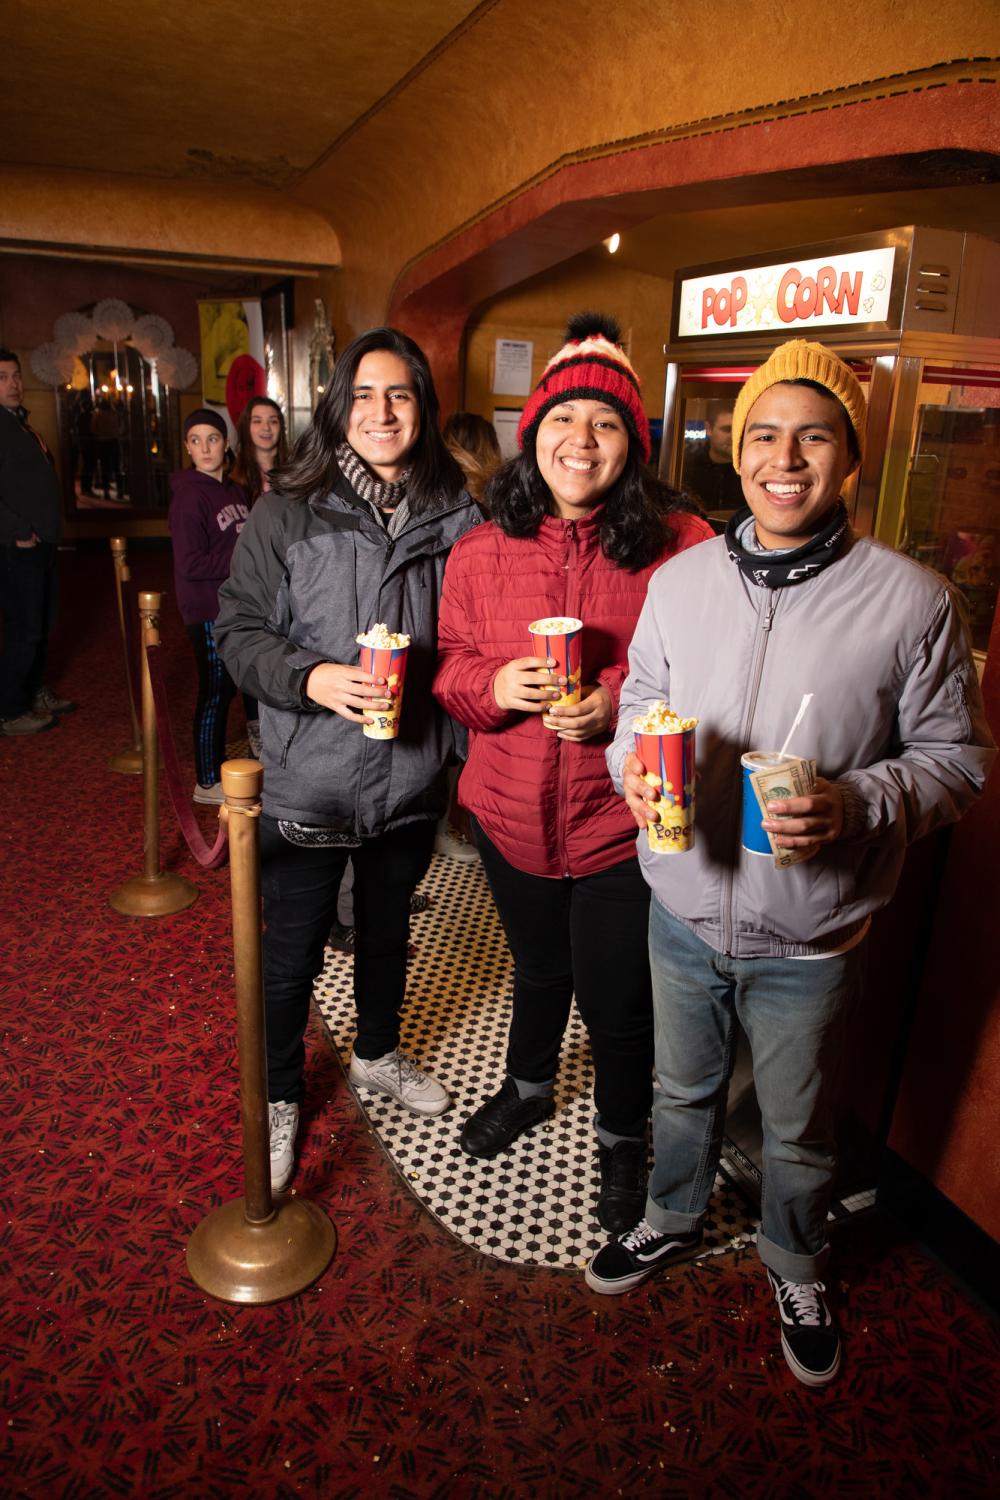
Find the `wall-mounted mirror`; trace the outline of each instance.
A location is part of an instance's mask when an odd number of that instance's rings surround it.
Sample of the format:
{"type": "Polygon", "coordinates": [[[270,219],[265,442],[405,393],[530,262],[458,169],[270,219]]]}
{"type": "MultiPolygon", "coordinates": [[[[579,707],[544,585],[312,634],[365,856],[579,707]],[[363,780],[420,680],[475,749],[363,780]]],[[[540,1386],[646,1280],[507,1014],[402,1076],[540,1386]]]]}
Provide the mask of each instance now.
{"type": "Polygon", "coordinates": [[[118,512],[165,516],[169,499],[169,473],[179,466],[178,396],[159,380],[154,366],[129,342],[113,344],[97,339],[92,348],[75,356],[72,377],[56,390],[67,507],[70,513],[118,512]]]}

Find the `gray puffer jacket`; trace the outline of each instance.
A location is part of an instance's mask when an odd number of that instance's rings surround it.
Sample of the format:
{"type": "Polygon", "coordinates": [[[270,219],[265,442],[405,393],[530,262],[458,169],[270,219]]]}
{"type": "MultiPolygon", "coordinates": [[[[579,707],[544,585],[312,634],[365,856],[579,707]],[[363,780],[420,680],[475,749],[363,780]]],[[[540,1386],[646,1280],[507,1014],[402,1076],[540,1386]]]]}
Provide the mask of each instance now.
{"type": "Polygon", "coordinates": [[[619,791],[625,755],[634,747],[633,719],[653,701],[666,699],[680,716],[698,716],[695,847],[681,856],[653,852],[639,839],[642,870],[657,900],[714,949],[739,958],[807,955],[837,946],[892,896],[908,843],[961,815],[984,786],[995,752],[985,717],[960,605],[944,578],[869,539],[853,538],[842,556],[805,583],[773,590],[746,581],[720,536],[674,558],[654,575],[631,647],[615,740],[607,761],[619,791]],[[806,862],[784,869],[740,849],[741,755],[746,751],[780,749],[805,692],[815,695],[790,749],[817,761],[818,773],[845,789],[846,835],[806,862]]]}
{"type": "Polygon", "coordinates": [[[214,628],[220,655],[238,685],[259,700],[265,772],[263,802],[268,816],[370,837],[410,822],[440,818],[446,807],[444,767],[464,751],[460,731],[432,698],[440,591],[446,557],[453,543],[481,519],[477,506],[464,492],[403,523],[393,539],[370,508],[340,475],[332,492],[295,503],[270,493],[257,500],[234,551],[230,577],[220,589],[220,612],[214,628]],[[313,667],[324,662],[351,664],[358,660],[357,634],[380,622],[411,637],[399,738],[391,742],[366,739],[361,728],[305,698],[304,682],[313,667]]]}

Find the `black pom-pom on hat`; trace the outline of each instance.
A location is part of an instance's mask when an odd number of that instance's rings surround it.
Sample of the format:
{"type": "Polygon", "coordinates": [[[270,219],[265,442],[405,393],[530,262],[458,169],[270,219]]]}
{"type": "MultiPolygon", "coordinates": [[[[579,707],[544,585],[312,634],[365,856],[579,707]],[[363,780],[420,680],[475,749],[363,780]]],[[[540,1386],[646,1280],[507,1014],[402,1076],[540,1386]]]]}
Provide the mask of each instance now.
{"type": "Polygon", "coordinates": [[[612,315],[593,311],[585,311],[573,315],[568,322],[565,334],[565,342],[581,342],[591,337],[600,336],[618,346],[621,342],[621,331],[619,323],[612,315]]]}
{"type": "Polygon", "coordinates": [[[578,399],[602,401],[619,411],[637,442],[644,460],[648,460],[650,449],[649,427],[642,400],[639,380],[622,346],[620,325],[614,317],[601,312],[585,311],[571,316],[566,330],[564,346],[549,361],[536,387],[523,409],[518,426],[518,441],[521,448],[531,441],[546,413],[556,404],[578,399]]]}

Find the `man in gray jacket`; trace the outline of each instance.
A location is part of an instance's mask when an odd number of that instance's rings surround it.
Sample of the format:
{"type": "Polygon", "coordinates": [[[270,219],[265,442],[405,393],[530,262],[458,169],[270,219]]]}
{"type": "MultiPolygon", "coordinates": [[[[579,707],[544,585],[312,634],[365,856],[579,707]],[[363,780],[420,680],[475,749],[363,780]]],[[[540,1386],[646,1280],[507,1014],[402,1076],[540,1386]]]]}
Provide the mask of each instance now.
{"type": "Polygon", "coordinates": [[[820,1281],[828,1256],[826,1219],[835,1167],[831,1103],[847,1008],[857,992],[870,914],[891,899],[909,842],[961,816],[984,785],[994,755],[960,607],[947,581],[906,557],[851,532],[839,491],[861,459],[865,396],[849,368],[824,347],[799,340],[781,346],[742,388],[734,413],[733,450],[747,504],[721,536],[678,556],[654,575],[633,642],[609,769],[641,828],[658,819],[659,786],[647,784],[633,746],[633,720],[656,700],[698,720],[698,807],[695,846],[684,858],[651,851],[640,839],[640,861],[653,893],[650,928],[659,1088],[653,1110],[654,1164],[644,1220],[596,1252],[585,1275],[592,1290],[625,1292],[659,1269],[696,1252],[719,1157],[737,1018],[748,1036],[763,1123],[764,1180],[758,1250],[776,1294],[785,1360],[803,1384],[824,1386],[840,1368],[840,1339],[820,1281]],[[785,868],[741,848],[741,754],[781,746],[805,693],[814,695],[791,748],[820,771],[811,794],[772,802],[764,825],[780,845],[808,857],[785,868]]]}

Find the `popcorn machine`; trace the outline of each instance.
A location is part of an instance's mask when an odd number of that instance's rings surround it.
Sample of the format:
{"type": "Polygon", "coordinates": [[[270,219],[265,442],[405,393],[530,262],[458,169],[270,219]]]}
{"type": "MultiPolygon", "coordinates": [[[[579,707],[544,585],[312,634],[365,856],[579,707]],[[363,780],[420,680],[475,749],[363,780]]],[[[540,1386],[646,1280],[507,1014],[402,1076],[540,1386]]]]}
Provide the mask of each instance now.
{"type": "MultiPolygon", "coordinates": [[[[823,342],[852,366],[868,396],[865,458],[844,495],[855,528],[939,570],[965,595],[980,674],[985,661],[1000,588],[1000,244],[968,232],[908,227],[681,271],[675,274],[659,465],[661,477],[700,496],[717,529],[743,498],[732,482],[727,418],[740,385],[779,344],[794,337],[823,342]]],[[[924,955],[921,936],[931,929],[947,833],[924,840],[911,849],[897,896],[872,922],[867,1003],[851,1024],[840,1104],[842,1147],[840,1199],[869,1202],[887,1129],[904,1045],[908,1009],[919,985],[924,955]]],[[[753,1188],[759,1181],[761,1132],[747,1048],[737,1056],[726,1121],[725,1158],[753,1188]]]]}
{"type": "MultiPolygon", "coordinates": [[[[908,227],[675,273],[659,465],[660,477],[698,493],[699,477],[724,464],[722,440],[709,452],[713,418],[731,406],[740,385],[777,345],[792,337],[824,342],[853,367],[868,395],[865,461],[845,496],[854,527],[943,571],[966,596],[976,650],[985,654],[1000,587],[1000,245],[969,232],[908,227]]],[[[706,488],[706,509],[721,521],[728,507],[715,505],[706,488]]]]}

